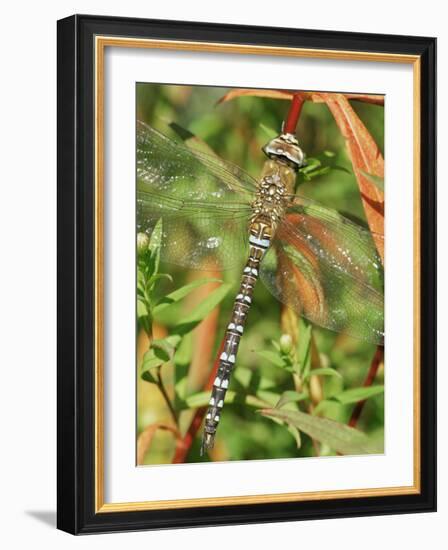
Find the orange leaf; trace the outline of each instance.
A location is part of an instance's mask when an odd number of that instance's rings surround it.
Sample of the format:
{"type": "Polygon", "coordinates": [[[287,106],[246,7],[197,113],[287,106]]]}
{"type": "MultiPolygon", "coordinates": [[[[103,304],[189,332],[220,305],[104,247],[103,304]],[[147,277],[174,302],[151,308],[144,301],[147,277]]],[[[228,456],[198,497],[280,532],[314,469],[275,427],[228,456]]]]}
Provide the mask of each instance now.
{"type": "MultiPolygon", "coordinates": [[[[379,105],[384,105],[384,95],[365,94],[349,93],[345,94],[338,94],[344,96],[348,100],[354,100],[366,103],[374,104],[379,105]]],[[[309,92],[308,100],[309,99],[316,103],[326,102],[325,101],[322,96],[324,94],[317,92],[309,92]]],[[[337,95],[335,94],[326,94],[329,95],[337,95]]]]}
{"type": "Polygon", "coordinates": [[[346,97],[342,94],[319,93],[319,96],[325,101],[346,141],[346,145],[353,167],[360,191],[367,220],[380,256],[384,263],[384,242],[381,237],[384,233],[384,194],[365,174],[384,178],[384,161],[380,151],[373,138],[350,104],[346,97]]]}
{"type": "MultiPolygon", "coordinates": [[[[290,100],[299,92],[308,100],[310,100],[316,103],[321,103],[325,101],[319,92],[306,91],[257,89],[233,89],[218,100],[218,104],[233,100],[233,99],[246,96],[253,97],[259,97],[273,99],[290,100]]],[[[364,94],[348,93],[343,95],[349,100],[355,100],[371,104],[384,105],[384,96],[382,95],[364,94]]]]}
{"type": "Polygon", "coordinates": [[[229,92],[219,99],[217,103],[222,103],[233,100],[238,97],[250,96],[251,97],[261,97],[266,98],[277,99],[290,100],[293,96],[293,92],[282,90],[254,89],[234,89],[229,92]]]}

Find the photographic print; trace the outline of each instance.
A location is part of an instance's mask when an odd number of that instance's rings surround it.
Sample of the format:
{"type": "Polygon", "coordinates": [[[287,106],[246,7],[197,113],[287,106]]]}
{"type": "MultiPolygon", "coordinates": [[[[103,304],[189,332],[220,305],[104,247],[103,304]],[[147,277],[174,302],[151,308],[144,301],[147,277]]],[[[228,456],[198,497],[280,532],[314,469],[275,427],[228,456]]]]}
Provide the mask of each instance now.
{"type": "Polygon", "coordinates": [[[229,88],[145,83],[136,83],[136,271],[137,465],[145,465],[318,457],[384,453],[384,268],[384,95],[319,91],[229,88]]]}
{"type": "Polygon", "coordinates": [[[436,40],[432,38],[75,15],[58,23],[58,527],[73,534],[317,519],[431,511],[436,508],[435,275],[435,78],[436,40]]]}

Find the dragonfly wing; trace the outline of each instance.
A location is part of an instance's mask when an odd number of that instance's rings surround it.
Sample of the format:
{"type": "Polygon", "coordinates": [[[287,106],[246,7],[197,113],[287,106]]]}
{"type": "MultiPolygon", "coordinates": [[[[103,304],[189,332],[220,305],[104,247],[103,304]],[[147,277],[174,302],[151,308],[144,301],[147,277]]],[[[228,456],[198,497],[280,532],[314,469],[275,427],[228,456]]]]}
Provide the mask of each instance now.
{"type": "Polygon", "coordinates": [[[158,220],[162,219],[161,253],[164,260],[186,267],[200,269],[228,269],[240,262],[242,252],[247,248],[246,237],[248,220],[251,210],[250,204],[253,194],[253,184],[250,176],[219,159],[190,149],[169,139],[144,123],[138,122],[137,127],[137,222],[139,231],[150,232],[158,220]]]}
{"type": "Polygon", "coordinates": [[[150,185],[152,189],[170,193],[176,195],[177,191],[181,190],[185,198],[192,200],[210,200],[214,195],[215,199],[235,201],[235,196],[239,196],[240,201],[251,201],[257,185],[256,180],[239,167],[216,156],[207,154],[196,149],[189,148],[183,143],[172,140],[145,123],[137,121],[137,174],[139,179],[150,185]],[[185,183],[190,183],[189,189],[182,189],[185,183]],[[196,185],[191,185],[193,177],[196,185]]]}
{"type": "Polygon", "coordinates": [[[384,251],[384,235],[374,233],[345,217],[335,210],[328,208],[320,203],[299,195],[294,195],[286,212],[286,219],[308,240],[312,240],[313,246],[321,249],[321,254],[327,253],[328,260],[333,262],[336,258],[338,264],[342,264],[347,271],[358,277],[366,278],[374,282],[383,274],[382,262],[377,250],[378,244],[384,251]]]}
{"type": "Polygon", "coordinates": [[[383,270],[371,235],[368,231],[344,218],[334,211],[313,203],[297,199],[297,203],[289,208],[274,237],[272,247],[266,255],[261,267],[261,278],[272,293],[281,301],[311,321],[321,326],[378,344],[384,344],[384,313],[383,270]]]}

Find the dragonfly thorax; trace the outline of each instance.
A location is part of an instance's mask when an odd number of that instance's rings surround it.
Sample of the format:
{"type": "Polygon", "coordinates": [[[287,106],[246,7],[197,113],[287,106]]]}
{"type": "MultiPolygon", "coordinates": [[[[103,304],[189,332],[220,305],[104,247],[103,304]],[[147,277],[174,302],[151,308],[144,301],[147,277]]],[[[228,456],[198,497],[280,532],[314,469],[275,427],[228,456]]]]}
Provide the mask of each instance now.
{"type": "Polygon", "coordinates": [[[254,202],[252,203],[253,213],[251,221],[260,220],[264,220],[275,229],[283,215],[289,196],[293,193],[296,175],[294,170],[288,166],[275,160],[269,160],[265,162],[258,186],[254,202]]]}

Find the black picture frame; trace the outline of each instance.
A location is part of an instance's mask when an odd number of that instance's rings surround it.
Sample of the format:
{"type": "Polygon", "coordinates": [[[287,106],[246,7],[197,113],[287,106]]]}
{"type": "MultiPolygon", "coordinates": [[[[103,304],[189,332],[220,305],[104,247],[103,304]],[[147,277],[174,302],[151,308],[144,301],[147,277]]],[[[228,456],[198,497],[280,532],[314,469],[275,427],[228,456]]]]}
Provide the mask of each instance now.
{"type": "Polygon", "coordinates": [[[75,534],[135,530],[271,522],[435,511],[436,507],[436,133],[436,44],[435,38],[260,27],[78,15],[74,15],[58,22],[58,291],[58,418],[57,525],[59,529],[75,534]],[[94,40],[97,35],[269,46],[414,55],[420,57],[420,128],[421,164],[420,185],[421,255],[420,259],[421,303],[420,326],[421,389],[420,492],[415,494],[272,503],[96,513],[95,507],[95,393],[94,388],[95,278],[95,151],[94,40]]]}

